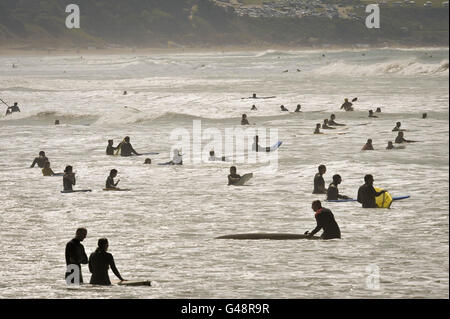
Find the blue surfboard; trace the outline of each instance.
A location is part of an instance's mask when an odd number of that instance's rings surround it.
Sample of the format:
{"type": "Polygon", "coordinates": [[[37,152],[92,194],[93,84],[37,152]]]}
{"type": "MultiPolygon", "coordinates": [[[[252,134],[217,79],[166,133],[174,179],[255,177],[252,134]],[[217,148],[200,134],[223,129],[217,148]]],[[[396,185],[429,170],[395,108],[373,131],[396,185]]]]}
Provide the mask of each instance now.
{"type": "MultiPolygon", "coordinates": [[[[358,201],[355,199],[341,199],[337,200],[326,200],[326,202],[353,202],[358,201]]],[[[391,198],[394,200],[401,200],[405,199],[410,198],[410,195],[406,195],[404,196],[400,196],[391,198]]]]}

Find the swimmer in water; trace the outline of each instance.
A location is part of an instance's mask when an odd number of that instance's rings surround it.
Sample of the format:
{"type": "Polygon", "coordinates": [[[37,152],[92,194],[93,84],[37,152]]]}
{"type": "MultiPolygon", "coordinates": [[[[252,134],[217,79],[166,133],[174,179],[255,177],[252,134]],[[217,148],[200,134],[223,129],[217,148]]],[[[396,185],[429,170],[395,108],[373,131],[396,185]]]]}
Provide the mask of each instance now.
{"type": "Polygon", "coordinates": [[[37,164],[39,168],[44,168],[45,163],[50,161],[48,159],[45,155],[45,153],[44,151],[40,151],[39,153],[39,157],[36,157],[31,165],[31,169],[32,168],[37,164]]]}
{"type": "Polygon", "coordinates": [[[288,111],[286,112],[290,111],[288,109],[283,106],[285,105],[281,105],[280,107],[281,111],[288,111]]]}
{"type": "Polygon", "coordinates": [[[323,176],[326,172],[326,166],[322,164],[318,168],[318,174],[317,172],[314,178],[314,187],[313,194],[325,194],[327,193],[327,189],[325,187],[325,182],[323,176]]]}
{"type": "Polygon", "coordinates": [[[380,107],[379,107],[376,109],[376,113],[381,113],[382,112],[380,107]]]}
{"type": "Polygon", "coordinates": [[[316,130],[315,128],[314,134],[322,134],[324,133],[320,132],[321,124],[319,123],[316,124],[316,130]]]}
{"type": "Polygon", "coordinates": [[[409,140],[406,140],[404,137],[404,133],[401,131],[400,132],[399,130],[398,135],[395,140],[395,143],[399,144],[404,143],[413,143],[418,141],[409,140]]]}
{"type": "Polygon", "coordinates": [[[427,113],[423,113],[422,115],[422,119],[426,119],[427,117],[427,113]]]}
{"type": "Polygon", "coordinates": [[[220,158],[221,157],[216,157],[215,155],[215,151],[213,150],[211,150],[209,154],[210,155],[208,160],[211,161],[226,161],[226,160],[225,156],[224,156],[220,158]]]}
{"type": "Polygon", "coordinates": [[[335,123],[335,118],[336,118],[335,114],[331,114],[330,119],[328,122],[328,125],[333,126],[347,126],[344,124],[340,124],[336,122],[335,123]]]}
{"type": "Polygon", "coordinates": [[[106,150],[106,155],[110,155],[108,156],[114,155],[114,153],[118,148],[119,147],[114,147],[113,144],[113,140],[108,140],[108,144],[106,150]]]}
{"type": "Polygon", "coordinates": [[[248,122],[247,116],[248,115],[244,114],[243,113],[241,121],[241,125],[250,125],[249,120],[248,122]]]}
{"type": "Polygon", "coordinates": [[[240,181],[241,177],[241,176],[237,174],[237,170],[235,166],[232,166],[230,169],[230,174],[228,176],[228,186],[233,185],[235,185],[240,181]]]}
{"type": "Polygon", "coordinates": [[[363,208],[377,208],[376,201],[376,197],[377,197],[386,192],[387,192],[387,190],[383,190],[379,192],[376,192],[373,186],[373,184],[374,180],[372,175],[368,174],[367,176],[366,174],[364,178],[365,184],[361,185],[358,191],[357,202],[361,203],[363,208]]]}
{"type": "Polygon", "coordinates": [[[124,90],[123,95],[127,95],[128,94],[126,90],[125,92],[124,90]]]}
{"type": "Polygon", "coordinates": [[[66,166],[65,170],[64,171],[63,181],[64,191],[73,191],[72,186],[76,184],[75,173],[73,173],[73,169],[72,166],[66,166]]]}
{"type": "Polygon", "coordinates": [[[347,100],[349,99],[347,98],[346,98],[340,109],[342,110],[343,109],[346,111],[352,111],[354,110],[352,106],[353,104],[347,100]]]}
{"type": "Polygon", "coordinates": [[[146,158],[144,162],[144,164],[151,164],[152,162],[150,158],[146,158]]]}
{"type": "Polygon", "coordinates": [[[315,218],[318,225],[310,232],[305,232],[308,238],[313,236],[323,228],[323,232],[320,237],[323,239],[330,239],[341,238],[341,234],[340,229],[337,223],[331,210],[330,210],[321,206],[321,201],[317,200],[312,203],[311,209],[315,212],[315,218]]]}
{"type": "Polygon", "coordinates": [[[103,285],[107,286],[111,284],[108,273],[108,269],[110,268],[120,281],[125,281],[120,274],[116,267],[112,254],[107,252],[109,245],[107,238],[102,238],[98,240],[98,246],[94,253],[91,254],[89,258],[89,269],[92,274],[90,281],[90,284],[95,285],[103,285]]]}
{"type": "Polygon", "coordinates": [[[369,116],[367,117],[372,118],[378,118],[378,116],[375,116],[373,112],[373,110],[369,110],[369,116]]]}
{"type": "Polygon", "coordinates": [[[112,169],[110,172],[110,174],[107,179],[105,188],[108,189],[116,189],[118,184],[119,184],[120,180],[120,178],[115,184],[114,179],[117,176],[118,172],[116,169],[112,169]]]}
{"type": "Polygon", "coordinates": [[[251,109],[251,111],[256,111],[257,109],[255,105],[253,105],[251,109]]]}
{"type": "Polygon", "coordinates": [[[392,130],[393,132],[398,131],[405,131],[407,130],[401,129],[400,130],[401,124],[401,122],[397,122],[396,125],[392,130]]]}
{"type": "Polygon", "coordinates": [[[128,136],[124,138],[124,139],[117,147],[117,149],[120,149],[121,155],[127,157],[133,155],[131,154],[140,155],[140,154],[135,151],[130,142],[130,137],[128,136]]]}
{"type": "Polygon", "coordinates": [[[368,139],[366,143],[362,148],[362,151],[370,150],[374,150],[372,143],[372,139],[368,139]]]}
{"type": "Polygon", "coordinates": [[[323,129],[337,129],[328,125],[328,119],[324,119],[324,121],[321,127],[323,129]]]}
{"type": "Polygon", "coordinates": [[[342,181],[342,179],[340,175],[337,174],[333,176],[333,182],[331,183],[330,184],[327,191],[327,200],[349,199],[351,198],[349,197],[344,195],[340,195],[339,193],[338,186],[342,181]]]}
{"type": "Polygon", "coordinates": [[[299,103],[296,108],[295,112],[303,112],[301,110],[301,106],[299,103]]]}

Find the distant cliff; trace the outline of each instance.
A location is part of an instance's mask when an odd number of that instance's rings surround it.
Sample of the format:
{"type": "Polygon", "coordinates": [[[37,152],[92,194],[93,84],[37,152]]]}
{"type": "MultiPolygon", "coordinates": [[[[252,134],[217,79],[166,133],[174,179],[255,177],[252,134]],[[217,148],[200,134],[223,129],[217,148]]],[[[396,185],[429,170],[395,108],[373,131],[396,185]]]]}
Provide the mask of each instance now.
{"type": "MultiPolygon", "coordinates": [[[[360,21],[354,20],[321,18],[317,17],[293,18],[259,18],[239,17],[230,9],[224,9],[207,0],[22,0],[0,0],[0,45],[43,48],[50,47],[81,48],[92,46],[103,47],[112,45],[146,47],[160,47],[175,46],[198,47],[237,45],[262,46],[270,45],[291,46],[308,46],[325,44],[338,45],[368,44],[373,45],[424,45],[447,46],[449,42],[449,10],[444,8],[381,8],[381,29],[366,29],[363,17],[360,21]],[[66,14],[65,9],[70,2],[78,4],[81,11],[81,29],[67,29],[65,25],[66,14]]],[[[362,10],[359,16],[366,16],[362,10]]]]}

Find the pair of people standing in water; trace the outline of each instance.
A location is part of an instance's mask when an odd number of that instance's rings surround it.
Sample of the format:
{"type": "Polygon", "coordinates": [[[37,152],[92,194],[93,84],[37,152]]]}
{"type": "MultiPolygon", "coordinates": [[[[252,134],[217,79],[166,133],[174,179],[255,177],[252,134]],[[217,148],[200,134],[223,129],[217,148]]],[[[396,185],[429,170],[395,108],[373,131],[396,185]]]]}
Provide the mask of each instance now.
{"type": "Polygon", "coordinates": [[[116,147],[113,146],[113,140],[108,140],[108,145],[106,149],[106,154],[109,155],[116,155],[115,153],[116,151],[120,151],[120,155],[126,157],[134,155],[140,155],[139,153],[135,151],[131,143],[130,142],[130,137],[126,136],[122,142],[116,147]]]}
{"type": "Polygon", "coordinates": [[[88,264],[90,272],[92,273],[90,284],[97,285],[111,285],[108,273],[109,267],[121,282],[124,280],[117,269],[112,254],[107,252],[109,245],[108,239],[104,238],[99,239],[97,249],[92,253],[88,260],[84,247],[81,243],[87,236],[87,230],[84,228],[78,228],[74,238],[66,244],[65,255],[67,270],[65,276],[67,284],[83,284],[81,264],[88,264]]]}

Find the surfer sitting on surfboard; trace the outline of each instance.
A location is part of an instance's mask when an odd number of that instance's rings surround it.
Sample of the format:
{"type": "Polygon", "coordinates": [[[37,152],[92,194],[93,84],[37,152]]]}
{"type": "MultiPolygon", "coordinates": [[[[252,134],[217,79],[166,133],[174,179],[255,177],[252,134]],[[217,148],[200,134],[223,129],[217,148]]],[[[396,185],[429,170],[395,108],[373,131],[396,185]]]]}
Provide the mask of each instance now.
{"type": "Polygon", "coordinates": [[[373,186],[374,179],[372,175],[368,174],[364,177],[365,184],[361,185],[358,191],[357,201],[362,204],[363,209],[364,208],[376,208],[378,207],[376,203],[376,199],[375,198],[388,191],[384,190],[378,192],[377,193],[373,186]]]}
{"type": "Polygon", "coordinates": [[[230,174],[228,176],[228,185],[235,185],[240,181],[241,177],[241,176],[237,174],[237,170],[235,166],[232,166],[230,169],[230,174]]]}
{"type": "Polygon", "coordinates": [[[120,178],[115,184],[114,182],[114,178],[117,176],[118,172],[116,169],[112,169],[110,172],[110,174],[107,179],[106,182],[106,189],[116,189],[116,188],[120,181],[120,178]]]}
{"type": "Polygon", "coordinates": [[[349,199],[351,198],[349,197],[344,195],[340,195],[339,193],[338,186],[342,181],[342,179],[340,175],[337,174],[333,176],[333,181],[329,186],[327,192],[327,200],[349,199]]]}
{"type": "Polygon", "coordinates": [[[367,117],[372,118],[378,118],[378,116],[375,116],[373,110],[369,110],[369,116],[367,117]]]}
{"type": "Polygon", "coordinates": [[[298,104],[296,110],[293,112],[303,112],[301,110],[301,106],[302,105],[298,104]]]}
{"type": "Polygon", "coordinates": [[[320,201],[318,200],[312,202],[312,209],[315,213],[315,218],[318,225],[310,232],[305,232],[306,237],[311,237],[315,235],[319,231],[323,228],[323,232],[320,237],[323,239],[328,239],[341,238],[340,228],[335,220],[333,213],[328,208],[323,208],[320,201]]]}
{"type": "Polygon", "coordinates": [[[110,267],[114,274],[118,277],[120,281],[124,281],[124,280],[117,269],[112,254],[108,253],[107,250],[109,246],[108,240],[106,238],[102,238],[98,240],[98,246],[95,252],[90,255],[89,260],[89,269],[92,274],[90,281],[90,284],[95,285],[112,285],[108,274],[108,270],[110,267]]]}
{"type": "Polygon", "coordinates": [[[64,191],[73,191],[72,185],[74,185],[76,184],[75,173],[73,173],[73,167],[71,166],[66,166],[65,170],[64,171],[63,181],[64,191]]]}

